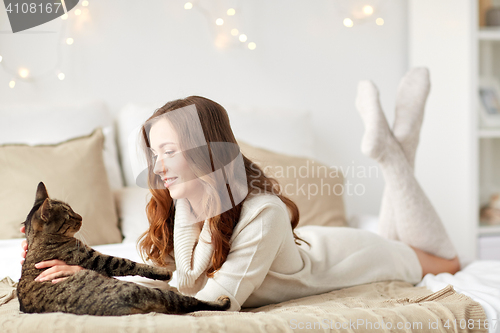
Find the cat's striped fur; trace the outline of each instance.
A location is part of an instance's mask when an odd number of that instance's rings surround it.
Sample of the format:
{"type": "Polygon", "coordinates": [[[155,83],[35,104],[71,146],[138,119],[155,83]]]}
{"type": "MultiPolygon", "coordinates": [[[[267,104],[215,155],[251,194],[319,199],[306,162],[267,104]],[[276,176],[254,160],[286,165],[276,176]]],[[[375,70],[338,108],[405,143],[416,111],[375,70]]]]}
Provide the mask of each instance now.
{"type": "Polygon", "coordinates": [[[28,250],[22,269],[22,275],[17,288],[21,311],[29,313],[60,312],[109,316],[154,312],[173,314],[179,314],[203,310],[227,310],[230,306],[230,299],[225,296],[220,297],[217,302],[206,302],[170,291],[146,287],[112,278],[112,276],[138,275],[157,280],[169,280],[172,273],[165,268],[156,267],[102,254],[85,245],[72,236],[81,228],[82,218],[71,209],[66,203],[49,198],[44,184],[40,183],[37,189],[35,203],[25,222],[28,250]],[[33,281],[43,270],[35,268],[35,263],[58,258],[70,265],[78,265],[87,269],[81,271],[58,283],[33,281]]]}

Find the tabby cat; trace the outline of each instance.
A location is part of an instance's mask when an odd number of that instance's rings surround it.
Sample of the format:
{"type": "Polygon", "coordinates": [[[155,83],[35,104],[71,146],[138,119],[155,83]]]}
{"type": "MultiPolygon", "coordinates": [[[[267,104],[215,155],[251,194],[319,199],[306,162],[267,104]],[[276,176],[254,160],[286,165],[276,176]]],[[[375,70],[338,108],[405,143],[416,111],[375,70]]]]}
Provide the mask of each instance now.
{"type": "Polygon", "coordinates": [[[112,278],[114,276],[138,275],[157,280],[170,280],[171,272],[166,269],[133,262],[129,260],[101,254],[73,237],[82,225],[82,217],[73,211],[70,206],[63,202],[49,198],[44,184],[40,183],[37,189],[35,203],[24,223],[28,245],[27,255],[22,267],[22,275],[17,288],[21,311],[28,313],[63,312],[84,315],[82,314],[109,316],[115,316],[153,312],[172,314],[179,314],[202,310],[226,310],[231,306],[228,296],[222,296],[215,302],[206,302],[178,294],[173,291],[166,291],[155,288],[150,288],[112,278]],[[33,281],[43,270],[34,267],[37,262],[58,259],[70,265],[78,265],[87,269],[80,271],[59,283],[33,281]]]}

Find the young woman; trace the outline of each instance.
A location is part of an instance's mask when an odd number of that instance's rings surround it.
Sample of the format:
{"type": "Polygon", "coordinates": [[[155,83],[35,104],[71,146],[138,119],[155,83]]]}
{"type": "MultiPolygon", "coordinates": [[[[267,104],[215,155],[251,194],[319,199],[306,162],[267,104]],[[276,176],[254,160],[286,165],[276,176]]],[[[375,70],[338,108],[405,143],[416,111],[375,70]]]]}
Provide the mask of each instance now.
{"type": "MultiPolygon", "coordinates": [[[[229,295],[232,303],[231,310],[260,306],[365,283],[386,280],[403,280],[416,284],[426,273],[457,272],[460,265],[454,248],[436,212],[413,176],[413,167],[425,102],[429,89],[427,69],[414,69],[402,79],[398,95],[396,120],[392,132],[379,105],[377,89],[370,81],[360,82],[356,105],[366,125],[361,151],[379,162],[386,181],[380,219],[380,236],[370,232],[351,228],[309,226],[297,228],[299,213],[296,205],[280,193],[278,182],[264,175],[262,171],[248,159],[240,154],[224,108],[211,100],[195,96],[173,101],[158,109],[142,128],[142,138],[149,163],[147,176],[152,198],[146,209],[150,225],[139,244],[144,257],[157,265],[170,267],[177,270],[179,292],[205,300],[214,300],[221,295],[229,295]]],[[[39,281],[51,280],[55,282],[81,269],[57,260],[38,263],[38,268],[51,267],[38,276],[39,281]]]]}

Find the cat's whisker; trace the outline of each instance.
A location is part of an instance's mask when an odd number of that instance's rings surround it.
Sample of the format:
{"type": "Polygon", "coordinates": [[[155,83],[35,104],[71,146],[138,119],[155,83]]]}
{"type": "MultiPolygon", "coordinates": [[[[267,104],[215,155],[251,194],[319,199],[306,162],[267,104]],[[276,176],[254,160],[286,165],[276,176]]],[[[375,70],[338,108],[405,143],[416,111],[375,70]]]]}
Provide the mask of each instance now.
{"type": "Polygon", "coordinates": [[[88,240],[87,242],[85,235],[84,237],[83,232],[80,236],[82,240],[82,243],[86,245],[88,245],[88,240]]]}
{"type": "Polygon", "coordinates": [[[81,229],[75,234],[75,237],[78,237],[81,241],[83,244],[88,245],[89,245],[87,240],[86,239],[84,234],[85,232],[85,230],[81,229]]]}
{"type": "Polygon", "coordinates": [[[67,203],[68,202],[67,198],[68,200],[68,194],[67,196],[66,189],[64,188],[62,188],[63,194],[62,192],[62,197],[64,197],[64,200],[63,201],[67,203]]]}

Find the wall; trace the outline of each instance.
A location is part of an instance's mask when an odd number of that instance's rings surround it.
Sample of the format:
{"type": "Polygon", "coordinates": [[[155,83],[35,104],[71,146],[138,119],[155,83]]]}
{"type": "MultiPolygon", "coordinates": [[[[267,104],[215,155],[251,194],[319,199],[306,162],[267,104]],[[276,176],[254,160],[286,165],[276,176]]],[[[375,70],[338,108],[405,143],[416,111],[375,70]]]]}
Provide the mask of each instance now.
{"type": "Polygon", "coordinates": [[[423,188],[435,206],[458,250],[464,263],[474,259],[477,216],[476,166],[477,142],[473,135],[476,111],[472,98],[473,86],[472,82],[476,79],[473,69],[474,56],[473,51],[475,47],[472,43],[473,23],[472,18],[474,14],[473,2],[467,0],[455,1],[409,0],[409,61],[412,66],[427,66],[431,73],[432,89],[428,100],[422,137],[416,162],[416,174],[423,188]]]}
{"type": "MultiPolygon", "coordinates": [[[[382,105],[392,123],[395,94],[399,80],[407,69],[407,2],[398,0],[381,0],[380,16],[386,21],[383,27],[372,22],[346,29],[342,23],[344,16],[338,9],[349,0],[287,1],[283,0],[221,1],[206,2],[207,10],[214,12],[234,5],[241,15],[238,24],[257,45],[255,51],[224,45],[224,39],[217,39],[217,29],[200,11],[183,9],[184,1],[149,0],[145,1],[91,0],[83,19],[74,17],[71,11],[66,34],[76,40],[72,46],[59,43],[63,21],[59,19],[24,33],[0,33],[0,54],[5,56],[1,66],[15,69],[12,75],[0,70],[0,104],[80,102],[102,98],[114,113],[129,102],[160,105],[169,100],[195,94],[206,96],[224,105],[234,104],[311,110],[317,145],[316,155],[326,164],[350,168],[348,179],[353,184],[364,184],[365,194],[345,196],[348,213],[378,213],[383,186],[382,174],[376,174],[369,178],[352,177],[352,168],[375,166],[374,162],[361,155],[359,150],[363,129],[362,122],[354,107],[357,81],[371,78],[381,89],[382,105]],[[17,68],[25,65],[35,75],[53,67],[56,62],[58,48],[64,57],[60,67],[67,77],[61,82],[53,75],[31,82],[18,82],[13,90],[7,86],[17,68]]],[[[0,14],[0,31],[9,30],[4,10],[0,14]]]]}

